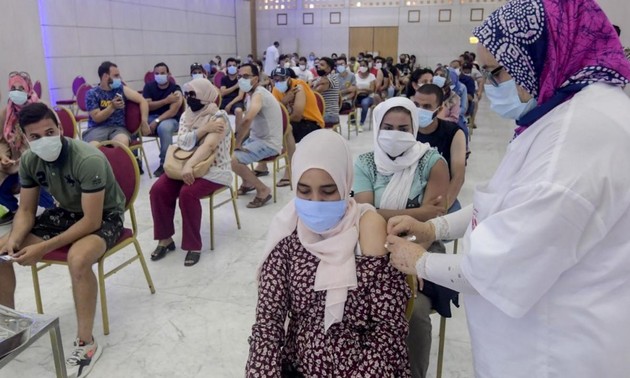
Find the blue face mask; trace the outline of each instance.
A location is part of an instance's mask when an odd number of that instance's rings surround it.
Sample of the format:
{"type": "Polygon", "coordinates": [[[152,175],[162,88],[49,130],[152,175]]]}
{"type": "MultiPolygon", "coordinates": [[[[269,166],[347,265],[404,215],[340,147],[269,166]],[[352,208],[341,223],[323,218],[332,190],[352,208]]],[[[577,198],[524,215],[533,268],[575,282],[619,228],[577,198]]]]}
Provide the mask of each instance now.
{"type": "Polygon", "coordinates": [[[275,83],[275,88],[282,93],[285,93],[288,89],[288,80],[284,81],[280,81],[275,83]]]}
{"type": "Polygon", "coordinates": [[[341,65],[336,67],[338,73],[342,74],[343,73],[346,71],[346,67],[341,65]]]}
{"type": "Polygon", "coordinates": [[[512,79],[502,83],[497,87],[488,84],[484,85],[484,89],[491,104],[491,109],[503,118],[517,120],[522,116],[531,110],[537,105],[537,101],[533,98],[525,104],[519,98],[516,82],[512,79]]]}
{"type": "Polygon", "coordinates": [[[166,84],[168,80],[168,78],[166,74],[155,74],[154,77],[157,84],[162,85],[166,84]]]}
{"type": "Polygon", "coordinates": [[[419,123],[419,127],[421,128],[425,128],[429,126],[433,121],[434,120],[436,115],[436,111],[432,111],[420,108],[418,109],[419,123]]]}
{"type": "Polygon", "coordinates": [[[227,69],[227,73],[230,75],[235,75],[237,72],[237,67],[235,66],[229,66],[227,69]]]}
{"type": "Polygon", "coordinates": [[[311,201],[298,198],[294,198],[294,203],[298,216],[302,222],[307,228],[316,233],[322,233],[335,227],[341,220],[346,212],[347,204],[347,200],[331,201],[311,201]]]}
{"type": "Polygon", "coordinates": [[[119,78],[114,78],[113,80],[112,78],[111,88],[114,89],[120,88],[122,85],[122,80],[119,78]]]}
{"type": "Polygon", "coordinates": [[[446,78],[439,76],[434,76],[432,82],[434,84],[441,88],[443,88],[446,82],[446,78]]]}
{"type": "Polygon", "coordinates": [[[249,93],[251,90],[253,86],[251,82],[251,79],[240,78],[238,81],[239,89],[246,93],[249,93]]]}

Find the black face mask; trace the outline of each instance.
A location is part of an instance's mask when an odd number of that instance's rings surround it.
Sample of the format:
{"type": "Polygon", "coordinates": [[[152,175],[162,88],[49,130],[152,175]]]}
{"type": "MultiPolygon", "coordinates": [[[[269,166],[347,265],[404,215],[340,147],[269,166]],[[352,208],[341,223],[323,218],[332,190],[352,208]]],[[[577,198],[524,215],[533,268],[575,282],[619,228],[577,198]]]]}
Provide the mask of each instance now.
{"type": "Polygon", "coordinates": [[[320,76],[326,76],[327,74],[327,72],[326,71],[321,69],[317,69],[317,71],[316,71],[319,77],[320,76]]]}
{"type": "Polygon", "coordinates": [[[187,104],[193,112],[196,112],[200,110],[204,107],[204,104],[201,103],[201,100],[192,97],[188,97],[186,100],[187,104]]]}

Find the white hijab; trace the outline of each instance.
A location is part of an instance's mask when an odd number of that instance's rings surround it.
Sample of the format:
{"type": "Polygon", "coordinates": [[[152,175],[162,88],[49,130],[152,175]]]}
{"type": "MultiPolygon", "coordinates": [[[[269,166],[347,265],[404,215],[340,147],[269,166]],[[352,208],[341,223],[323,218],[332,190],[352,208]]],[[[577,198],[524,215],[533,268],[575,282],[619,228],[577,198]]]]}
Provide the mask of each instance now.
{"type": "Polygon", "coordinates": [[[399,156],[393,160],[388,155],[382,148],[379,143],[379,134],[382,121],[388,111],[397,107],[401,107],[409,111],[411,116],[413,137],[416,137],[419,128],[418,119],[418,111],[414,103],[409,99],[402,97],[394,97],[376,106],[373,112],[374,136],[374,158],[378,173],[386,176],[393,175],[389,183],[383,193],[380,202],[380,208],[384,209],[401,210],[406,208],[413,181],[415,177],[415,172],[419,161],[430,148],[429,144],[419,142],[399,156]]]}
{"type": "Polygon", "coordinates": [[[272,220],[265,249],[263,264],[278,243],[297,229],[298,237],[304,248],[320,260],[316,273],[314,291],[326,291],[324,325],[326,332],[333,323],[342,322],[348,290],[357,288],[357,280],[355,260],[355,249],[359,239],[359,220],[366,211],[374,210],[372,205],[358,204],[349,196],[353,181],[353,164],[351,152],[344,138],[336,133],[323,129],[312,132],[301,141],[294,154],[291,166],[294,192],[297,190],[297,184],[303,173],[312,168],[322,169],[329,173],[336,184],[342,199],[347,199],[346,214],[336,226],[322,234],[316,234],[306,227],[299,219],[292,200],[272,220]]]}

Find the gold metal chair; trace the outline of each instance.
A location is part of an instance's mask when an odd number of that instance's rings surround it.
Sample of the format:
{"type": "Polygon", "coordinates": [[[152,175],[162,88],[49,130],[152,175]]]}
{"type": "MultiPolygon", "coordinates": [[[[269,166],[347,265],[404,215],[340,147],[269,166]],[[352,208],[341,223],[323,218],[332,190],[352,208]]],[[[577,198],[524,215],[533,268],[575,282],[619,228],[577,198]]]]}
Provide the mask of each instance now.
{"type": "MultiPolygon", "coordinates": [[[[139,188],[140,182],[139,169],[135,158],[129,149],[120,143],[113,141],[102,142],[99,148],[106,156],[112,168],[117,181],[126,197],[125,211],[129,213],[132,229],[124,228],[115,246],[106,251],[102,257],[97,261],[98,267],[97,278],[99,287],[104,335],[109,335],[109,321],[105,283],[105,279],[111,276],[138,259],[148,284],[151,294],[155,294],[155,289],[143,255],[141,247],[137,239],[138,232],[134,204],[139,188]],[[134,256],[128,259],[111,270],[105,271],[105,260],[130,245],[134,245],[135,251],[134,256]]],[[[67,265],[67,255],[70,245],[47,253],[38,265],[32,266],[32,273],[36,303],[38,313],[43,313],[43,308],[38,274],[43,269],[53,265],[67,265]]]]}

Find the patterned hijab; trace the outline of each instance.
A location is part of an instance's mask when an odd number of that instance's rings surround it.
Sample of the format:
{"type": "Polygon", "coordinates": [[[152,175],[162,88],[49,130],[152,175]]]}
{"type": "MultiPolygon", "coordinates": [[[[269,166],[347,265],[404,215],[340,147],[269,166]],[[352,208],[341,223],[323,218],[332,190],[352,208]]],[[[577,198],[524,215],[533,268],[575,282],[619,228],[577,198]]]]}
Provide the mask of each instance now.
{"type": "Polygon", "coordinates": [[[590,84],[601,83],[618,86],[625,86],[630,81],[630,63],[625,59],[621,43],[612,25],[602,10],[594,0],[513,0],[491,14],[473,33],[515,80],[520,85],[536,99],[538,106],[518,120],[518,134],[556,107],[590,84]]]}
{"type": "Polygon", "coordinates": [[[18,125],[18,112],[25,106],[35,102],[39,102],[39,99],[33,88],[32,82],[28,74],[21,72],[14,75],[10,76],[8,84],[10,90],[14,87],[23,86],[23,91],[27,93],[28,97],[26,103],[20,105],[14,104],[10,99],[8,102],[5,122],[3,126],[3,133],[2,137],[8,142],[10,146],[16,150],[20,150],[23,144],[20,131],[18,125]]]}
{"type": "Polygon", "coordinates": [[[215,102],[219,95],[219,91],[207,78],[197,78],[183,85],[185,93],[192,91],[195,91],[195,97],[200,100],[205,106],[197,112],[193,112],[190,107],[187,107],[184,113],[184,117],[183,126],[190,130],[197,127],[209,121],[219,110],[219,109],[215,102]]]}

